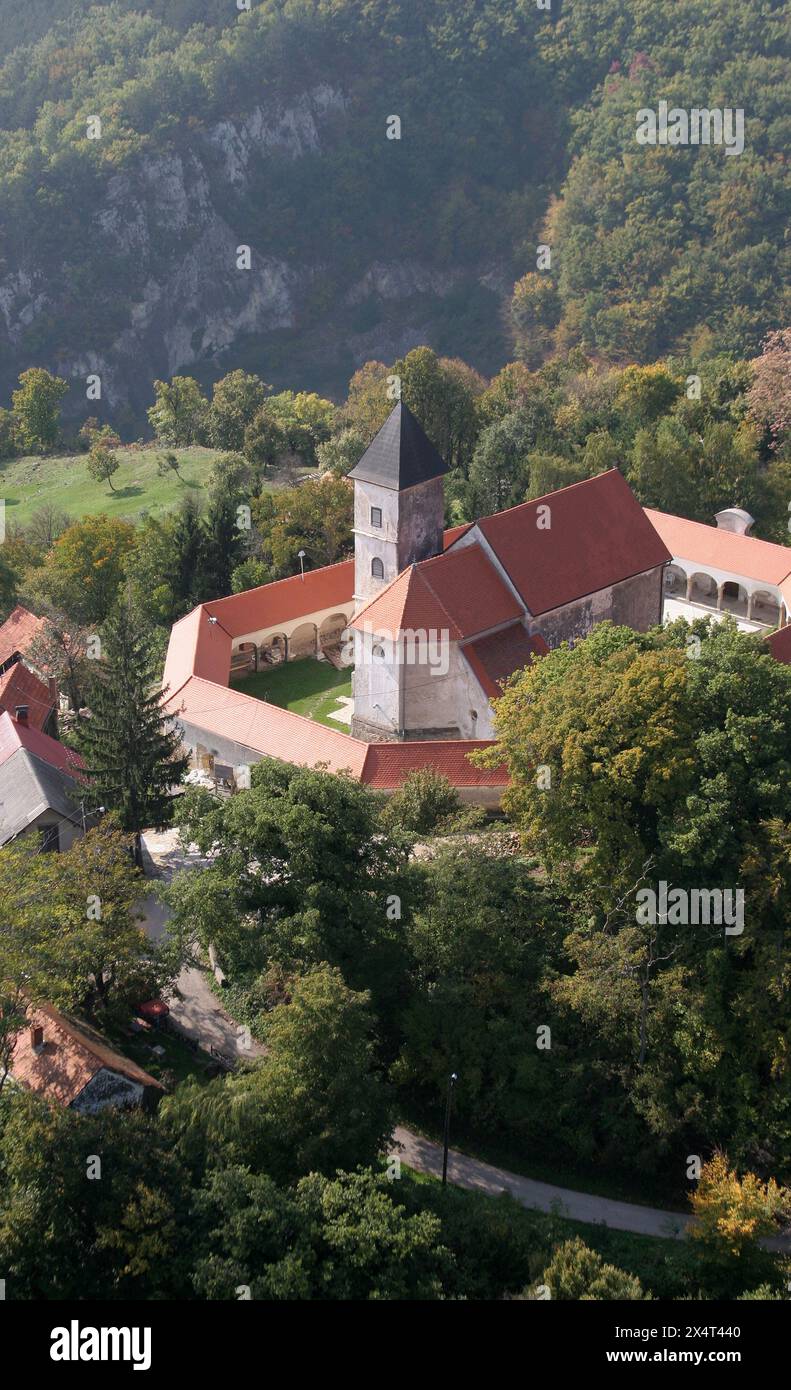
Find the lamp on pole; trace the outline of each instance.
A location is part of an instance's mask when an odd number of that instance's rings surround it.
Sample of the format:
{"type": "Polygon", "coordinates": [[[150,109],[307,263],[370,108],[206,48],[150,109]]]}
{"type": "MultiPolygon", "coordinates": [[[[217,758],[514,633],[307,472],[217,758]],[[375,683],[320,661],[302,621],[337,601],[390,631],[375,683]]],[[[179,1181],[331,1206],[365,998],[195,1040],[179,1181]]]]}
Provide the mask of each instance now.
{"type": "Polygon", "coordinates": [[[442,1182],[443,1187],[447,1185],[447,1175],[451,1106],[453,1089],[458,1079],[458,1075],[455,1072],[450,1074],[448,1081],[445,1116],[442,1182]]]}
{"type": "Polygon", "coordinates": [[[306,553],[304,549],[300,549],[298,552],[298,558],[300,559],[301,571],[301,577],[304,582],[304,560],[306,553]]]}

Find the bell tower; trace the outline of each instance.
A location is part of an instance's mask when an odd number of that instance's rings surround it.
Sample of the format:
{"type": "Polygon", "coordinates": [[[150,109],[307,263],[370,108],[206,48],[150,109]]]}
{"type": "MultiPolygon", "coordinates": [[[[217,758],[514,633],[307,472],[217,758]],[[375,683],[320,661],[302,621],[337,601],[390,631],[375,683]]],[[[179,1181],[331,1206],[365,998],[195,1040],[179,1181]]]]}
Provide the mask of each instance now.
{"type": "Polygon", "coordinates": [[[411,564],[441,553],[443,548],[444,510],[443,477],[448,468],[413,414],[403,402],[398,402],[359,462],[349,474],[354,483],[355,588],[354,599],[358,609],[368,602],[411,564]]]}

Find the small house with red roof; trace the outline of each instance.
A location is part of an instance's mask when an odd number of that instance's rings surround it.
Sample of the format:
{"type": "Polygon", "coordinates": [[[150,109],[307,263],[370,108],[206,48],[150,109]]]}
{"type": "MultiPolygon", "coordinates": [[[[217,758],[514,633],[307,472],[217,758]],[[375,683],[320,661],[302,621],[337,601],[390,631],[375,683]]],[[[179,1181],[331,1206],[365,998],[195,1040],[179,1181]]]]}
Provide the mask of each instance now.
{"type": "Polygon", "coordinates": [[[19,722],[52,735],[56,734],[58,697],[56,681],[51,680],[46,684],[26,666],[21,659],[16,661],[0,674],[0,710],[8,713],[19,722]]]}
{"type": "Polygon", "coordinates": [[[36,639],[46,627],[46,620],[37,616],[23,606],[18,604],[0,627],[0,675],[26,655],[36,639]]]}
{"type": "Polygon", "coordinates": [[[41,1003],[30,1011],[25,1028],[16,1037],[12,1057],[10,1073],[13,1081],[52,1103],[83,1113],[94,1114],[106,1108],[124,1108],[155,1104],[164,1091],[162,1084],[111,1046],[94,1028],[41,1003]]]}
{"type": "Polygon", "coordinates": [[[474,769],[468,756],[494,739],[493,705],[508,678],[562,642],[578,640],[605,618],[643,631],[662,620],[663,569],[672,557],[617,469],[475,522],[444,531],[443,461],[406,405],[399,402],[350,475],[354,488],[354,559],[199,606],[173,627],[165,667],[167,709],[180,723],[185,743],[205,767],[207,758],[236,767],[269,756],[353,775],[368,784],[391,792],[415,769],[433,765],[445,773],[467,800],[496,806],[507,781],[504,769],[474,769]],[[322,725],[228,686],[232,671],[309,655],[353,666],[350,732],[322,725]]]}

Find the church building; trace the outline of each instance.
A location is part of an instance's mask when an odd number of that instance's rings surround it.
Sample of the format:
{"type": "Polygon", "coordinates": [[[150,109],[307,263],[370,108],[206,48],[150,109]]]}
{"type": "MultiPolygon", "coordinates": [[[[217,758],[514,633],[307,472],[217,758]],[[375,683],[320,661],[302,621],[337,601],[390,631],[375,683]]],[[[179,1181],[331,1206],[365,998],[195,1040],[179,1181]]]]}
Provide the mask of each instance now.
{"type": "Polygon", "coordinates": [[[505,769],[479,769],[468,755],[490,744],[494,736],[493,706],[507,678],[564,641],[576,642],[605,618],[643,631],[662,620],[663,571],[672,556],[617,469],[472,523],[445,528],[443,479],[448,468],[405,403],[399,402],[349,476],[354,493],[354,558],[200,605],[173,626],[164,672],[168,710],[178,722],[197,769],[224,783],[242,785],[251,764],[267,756],[351,775],[384,792],[395,790],[415,768],[433,767],[444,773],[468,801],[496,807],[507,782],[505,769]],[[352,665],[351,691],[321,718],[310,718],[269,697],[269,688],[297,660],[326,662],[326,669],[352,665]]]}
{"type": "Polygon", "coordinates": [[[550,647],[583,637],[603,618],[643,631],[662,620],[663,568],[671,556],[617,469],[460,528],[448,545],[444,532],[443,476],[448,469],[407,405],[399,403],[350,475],[355,487],[354,669],[352,734],[366,740],[488,739],[493,736],[491,700],[499,695],[501,682],[550,647]]]}

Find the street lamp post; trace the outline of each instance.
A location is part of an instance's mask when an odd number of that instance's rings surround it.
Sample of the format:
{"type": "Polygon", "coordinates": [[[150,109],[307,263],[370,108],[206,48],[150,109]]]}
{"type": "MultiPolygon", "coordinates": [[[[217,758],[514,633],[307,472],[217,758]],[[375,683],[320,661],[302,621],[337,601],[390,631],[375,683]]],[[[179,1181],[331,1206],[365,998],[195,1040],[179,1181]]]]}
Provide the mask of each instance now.
{"type": "Polygon", "coordinates": [[[443,1187],[447,1185],[447,1174],[449,1143],[450,1123],[452,1095],[453,1089],[458,1079],[458,1075],[455,1072],[450,1074],[448,1081],[445,1116],[443,1161],[442,1182],[443,1187]]]}
{"type": "Polygon", "coordinates": [[[306,553],[304,549],[300,549],[298,552],[298,558],[300,559],[301,571],[301,577],[304,582],[304,560],[306,553]]]}

